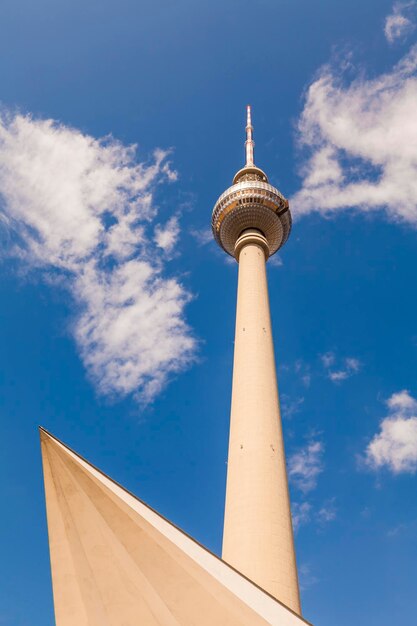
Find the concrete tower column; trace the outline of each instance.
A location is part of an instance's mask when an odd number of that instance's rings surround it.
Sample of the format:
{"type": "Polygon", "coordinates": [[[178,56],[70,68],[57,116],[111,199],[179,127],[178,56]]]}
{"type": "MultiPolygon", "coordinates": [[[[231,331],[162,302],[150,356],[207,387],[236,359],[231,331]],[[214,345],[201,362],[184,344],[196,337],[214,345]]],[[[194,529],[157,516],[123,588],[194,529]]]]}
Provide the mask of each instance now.
{"type": "Polygon", "coordinates": [[[266,273],[266,260],[268,256],[268,242],[258,230],[248,229],[237,239],[235,253],[239,266],[231,415],[223,546],[223,559],[299,614],[300,604],[285,460],[278,395],[266,273]]]}

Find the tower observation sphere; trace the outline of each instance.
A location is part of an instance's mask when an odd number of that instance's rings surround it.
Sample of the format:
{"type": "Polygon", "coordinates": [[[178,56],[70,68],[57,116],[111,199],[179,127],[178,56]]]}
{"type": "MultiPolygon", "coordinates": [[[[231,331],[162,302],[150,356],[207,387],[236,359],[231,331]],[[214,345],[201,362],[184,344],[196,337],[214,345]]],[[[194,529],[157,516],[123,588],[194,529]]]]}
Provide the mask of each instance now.
{"type": "Polygon", "coordinates": [[[263,171],[254,164],[254,152],[253,129],[251,121],[251,107],[247,106],[246,145],[246,165],[234,175],[233,184],[218,199],[214,207],[212,215],[212,228],[214,237],[218,244],[230,255],[237,256],[236,244],[241,234],[248,229],[260,231],[267,243],[265,251],[267,258],[279,250],[287,240],[290,233],[292,221],[288,202],[278,189],[269,184],[267,176],[263,171]]]}

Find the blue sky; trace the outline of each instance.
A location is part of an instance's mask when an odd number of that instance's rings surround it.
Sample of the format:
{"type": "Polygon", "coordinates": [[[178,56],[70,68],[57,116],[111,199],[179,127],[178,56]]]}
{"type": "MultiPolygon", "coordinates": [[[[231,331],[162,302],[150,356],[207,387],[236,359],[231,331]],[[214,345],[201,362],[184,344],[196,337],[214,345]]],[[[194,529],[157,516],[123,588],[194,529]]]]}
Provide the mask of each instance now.
{"type": "Polygon", "coordinates": [[[295,223],[288,243],[269,266],[270,292],[304,616],[319,626],[411,623],[416,612],[417,452],[417,309],[415,282],[417,259],[417,14],[414,2],[392,4],[384,0],[353,0],[349,3],[297,0],[178,2],[3,0],[0,10],[0,291],[0,415],[3,426],[1,465],[2,515],[0,519],[1,552],[0,625],[53,625],[52,597],[37,425],[42,425],[214,551],[220,552],[226,466],[237,269],[208,237],[212,206],[243,163],[245,104],[252,103],[256,146],[255,161],[290,200],[295,223]]]}

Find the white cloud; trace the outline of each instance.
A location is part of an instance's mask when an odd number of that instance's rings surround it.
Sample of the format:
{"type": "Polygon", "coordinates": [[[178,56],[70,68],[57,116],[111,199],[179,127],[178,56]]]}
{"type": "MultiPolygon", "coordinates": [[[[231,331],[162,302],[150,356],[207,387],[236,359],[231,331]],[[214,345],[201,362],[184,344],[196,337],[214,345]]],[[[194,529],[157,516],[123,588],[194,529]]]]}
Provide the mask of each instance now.
{"type": "Polygon", "coordinates": [[[395,2],[392,9],[392,13],[387,16],[385,21],[384,32],[387,40],[391,44],[399,40],[403,40],[416,28],[412,18],[413,9],[415,8],[416,4],[413,0],[412,2],[395,2]]]}
{"type": "Polygon", "coordinates": [[[193,358],[195,341],[184,317],[184,307],[191,296],[177,278],[167,277],[162,252],[158,246],[168,250],[180,231],[175,217],[170,220],[167,229],[157,228],[155,246],[151,229],[157,214],[152,195],[164,179],[174,180],[177,175],[170,168],[165,151],[157,150],[151,163],[136,162],[136,146],[126,146],[110,137],[99,140],[51,120],[36,120],[26,116],[3,113],[0,118],[0,216],[8,231],[10,243],[5,253],[18,257],[26,267],[58,272],[76,302],[73,331],[88,372],[100,391],[106,394],[134,394],[148,402],[164,386],[171,374],[185,368],[193,358]]]}
{"type": "Polygon", "coordinates": [[[306,564],[307,563],[302,563],[299,568],[299,578],[300,590],[303,591],[318,583],[319,581],[318,577],[312,573],[310,565],[306,564]]]}
{"type": "Polygon", "coordinates": [[[270,257],[269,257],[268,261],[268,265],[272,267],[282,267],[283,265],[283,261],[280,255],[276,253],[270,257]]]}
{"type": "Polygon", "coordinates": [[[334,353],[330,352],[327,352],[320,357],[324,367],[328,368],[332,366],[333,365],[335,361],[335,357],[334,353]]]}
{"type": "Polygon", "coordinates": [[[204,246],[210,244],[214,241],[213,237],[212,228],[204,228],[202,229],[191,229],[190,234],[194,237],[197,242],[199,246],[204,246]]]}
{"type": "Polygon", "coordinates": [[[337,509],[335,503],[335,497],[327,500],[320,506],[314,506],[309,501],[299,502],[293,502],[291,507],[293,527],[295,532],[299,531],[300,527],[311,523],[315,525],[320,531],[324,530],[325,526],[336,519],[337,515],[337,509]]]}
{"type": "Polygon", "coordinates": [[[311,380],[311,375],[309,374],[304,374],[301,378],[303,385],[308,388],[310,386],[311,380]]]}
{"type": "Polygon", "coordinates": [[[414,25],[411,20],[406,17],[400,13],[396,13],[395,11],[386,18],[384,30],[386,37],[390,44],[394,42],[394,41],[402,39],[414,29],[414,25]]]}
{"type": "Polygon", "coordinates": [[[347,370],[337,370],[339,371],[330,372],[329,375],[330,380],[334,382],[339,382],[348,378],[350,374],[347,370]]]}
{"type": "Polygon", "coordinates": [[[359,371],[360,367],[360,362],[356,359],[351,358],[349,359],[345,359],[345,368],[340,370],[334,371],[329,372],[329,378],[335,382],[347,379],[348,378],[359,371]]]}
{"type": "Polygon", "coordinates": [[[305,387],[308,388],[311,382],[311,376],[310,369],[309,365],[305,364],[300,358],[294,363],[294,370],[297,375],[300,379],[305,387]]]}
{"type": "Polygon", "coordinates": [[[356,372],[360,370],[361,365],[360,361],[356,358],[351,357],[345,359],[345,364],[347,369],[352,372],[356,372]]]}
{"type": "Polygon", "coordinates": [[[366,212],[384,210],[391,220],[417,225],[417,46],[414,46],[402,60],[388,73],[369,79],[360,74],[353,82],[347,83],[343,80],[343,67],[327,65],[321,69],[317,78],[308,89],[304,108],[298,126],[300,144],[306,151],[307,157],[302,170],[302,187],[290,201],[295,218],[315,211],[327,215],[347,209],[366,212]]]}
{"type": "Polygon", "coordinates": [[[361,364],[357,358],[352,357],[348,357],[341,360],[337,358],[334,352],[328,352],[320,356],[320,358],[324,367],[327,371],[327,375],[329,379],[336,383],[343,381],[359,371],[361,364]],[[338,363],[337,369],[333,369],[337,363],[338,363]]]}
{"type": "Polygon", "coordinates": [[[322,442],[313,440],[309,442],[306,446],[296,451],[289,457],[288,464],[288,474],[290,482],[302,492],[306,493],[312,490],[316,487],[318,476],[322,472],[324,467],[323,462],[324,447],[322,442]]]}
{"type": "Polygon", "coordinates": [[[164,226],[158,224],[155,228],[155,232],[154,239],[157,245],[168,254],[172,252],[177,242],[180,233],[180,229],[178,220],[178,216],[172,216],[164,226]]]}
{"type": "Polygon", "coordinates": [[[281,410],[282,416],[286,419],[290,419],[300,411],[302,406],[304,402],[304,397],[298,397],[294,399],[283,393],[281,401],[281,410]]]}
{"type": "Polygon", "coordinates": [[[325,502],[317,512],[317,520],[320,525],[323,525],[335,520],[337,513],[337,509],[335,503],[335,498],[331,498],[325,502]]]}
{"type": "Polygon", "coordinates": [[[412,522],[400,523],[395,526],[391,528],[386,532],[386,536],[390,538],[394,538],[410,530],[411,529],[415,530],[414,529],[416,522],[415,520],[410,521],[412,522]]]}
{"type": "Polygon", "coordinates": [[[417,401],[411,396],[407,390],[402,390],[402,391],[395,393],[387,400],[387,404],[391,412],[402,415],[405,415],[411,412],[417,411],[417,401]]]}
{"type": "Polygon", "coordinates": [[[294,531],[297,532],[301,526],[306,524],[310,521],[311,517],[311,511],[312,507],[310,503],[306,502],[300,503],[294,502],[291,508],[292,516],[292,520],[294,531]]]}
{"type": "Polygon", "coordinates": [[[389,415],[381,420],[379,432],[372,439],[366,449],[366,462],[374,470],[385,467],[395,474],[404,473],[415,473],[417,469],[417,402],[408,391],[404,390],[392,395],[388,400],[389,415]]]}

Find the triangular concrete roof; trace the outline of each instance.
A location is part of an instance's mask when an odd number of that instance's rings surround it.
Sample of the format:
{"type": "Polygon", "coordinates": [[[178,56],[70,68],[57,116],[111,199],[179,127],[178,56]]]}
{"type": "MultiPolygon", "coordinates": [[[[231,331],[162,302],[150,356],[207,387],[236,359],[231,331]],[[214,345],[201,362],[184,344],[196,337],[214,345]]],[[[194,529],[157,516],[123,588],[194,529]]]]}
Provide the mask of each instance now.
{"type": "Polygon", "coordinates": [[[280,626],[303,626],[305,621],[184,533],[41,428],[41,437],[56,624],[62,626],[262,626],[269,624],[280,626]]]}

